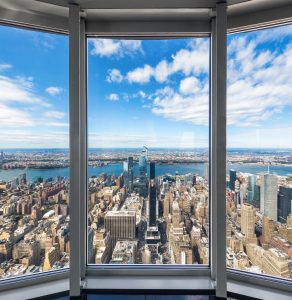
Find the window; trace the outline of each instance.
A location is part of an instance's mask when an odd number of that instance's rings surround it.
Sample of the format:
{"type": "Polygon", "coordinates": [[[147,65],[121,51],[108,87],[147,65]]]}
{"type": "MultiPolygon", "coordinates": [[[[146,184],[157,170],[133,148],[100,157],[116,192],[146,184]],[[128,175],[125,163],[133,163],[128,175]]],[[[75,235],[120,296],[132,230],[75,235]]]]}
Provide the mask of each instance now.
{"type": "Polygon", "coordinates": [[[209,210],[208,177],[209,133],[209,39],[204,38],[169,40],[119,40],[88,38],[88,215],[88,264],[209,264],[209,210]]]}
{"type": "Polygon", "coordinates": [[[292,219],[291,211],[292,189],[292,147],[291,134],[292,126],[291,119],[292,105],[291,91],[292,83],[290,74],[292,70],[292,26],[286,26],[252,32],[230,35],[228,41],[228,95],[227,99],[228,123],[228,135],[227,172],[228,184],[226,193],[227,199],[227,266],[239,270],[279,277],[286,279],[292,279],[292,219]]]}
{"type": "Polygon", "coordinates": [[[0,26],[0,123],[1,129],[0,152],[0,278],[3,279],[63,268],[69,266],[69,188],[68,115],[69,108],[68,95],[68,38],[62,35],[50,34],[4,26],[0,26]]]}

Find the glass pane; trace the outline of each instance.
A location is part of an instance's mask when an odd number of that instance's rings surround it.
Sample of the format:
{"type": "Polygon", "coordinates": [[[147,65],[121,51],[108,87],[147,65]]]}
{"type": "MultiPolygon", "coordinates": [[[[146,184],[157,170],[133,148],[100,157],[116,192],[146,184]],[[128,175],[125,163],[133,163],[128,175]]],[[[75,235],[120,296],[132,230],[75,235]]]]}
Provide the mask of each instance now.
{"type": "Polygon", "coordinates": [[[161,40],[126,40],[88,39],[88,175],[89,187],[88,196],[88,264],[208,264],[209,260],[208,157],[209,123],[209,39],[195,39],[161,40]]]}
{"type": "Polygon", "coordinates": [[[291,213],[292,191],[292,141],[291,137],[292,127],[292,98],[291,94],[292,84],[292,26],[284,26],[270,29],[230,35],[228,39],[228,92],[227,107],[228,115],[227,192],[227,266],[238,270],[290,279],[292,278],[292,217],[291,213]]]}
{"type": "Polygon", "coordinates": [[[68,38],[64,36],[19,29],[0,25],[0,123],[1,129],[0,152],[0,279],[58,269],[69,266],[69,187],[68,176],[69,164],[68,141],[69,140],[68,119],[69,104],[68,99],[68,38]]]}

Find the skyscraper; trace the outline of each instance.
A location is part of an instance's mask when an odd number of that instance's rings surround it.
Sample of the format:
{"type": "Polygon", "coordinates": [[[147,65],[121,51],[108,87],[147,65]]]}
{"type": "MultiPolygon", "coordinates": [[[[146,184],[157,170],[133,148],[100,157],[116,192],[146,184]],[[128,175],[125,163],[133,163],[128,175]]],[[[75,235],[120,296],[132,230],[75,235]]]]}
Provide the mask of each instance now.
{"type": "Polygon", "coordinates": [[[150,180],[155,179],[155,163],[154,162],[150,162],[150,180]]]}
{"type": "Polygon", "coordinates": [[[248,177],[248,181],[247,198],[247,202],[251,204],[253,203],[255,196],[256,177],[255,175],[251,175],[248,177]]]}
{"type": "Polygon", "coordinates": [[[282,223],[286,223],[287,219],[287,216],[292,213],[291,209],[292,195],[292,188],[290,187],[281,186],[279,187],[278,200],[278,221],[282,223]]]}
{"type": "Polygon", "coordinates": [[[233,192],[235,189],[236,173],[236,171],[232,169],[229,171],[230,176],[229,174],[230,178],[229,183],[229,187],[233,192]]]}
{"type": "Polygon", "coordinates": [[[262,174],[261,177],[260,199],[260,210],[267,216],[274,221],[277,221],[277,176],[276,176],[272,174],[262,174]]]}
{"type": "Polygon", "coordinates": [[[147,163],[147,156],[146,158],[147,153],[145,148],[144,147],[141,155],[139,158],[139,195],[145,197],[147,193],[146,184],[147,163]]]}
{"type": "Polygon", "coordinates": [[[128,189],[129,193],[132,193],[133,191],[134,172],[133,171],[133,157],[128,157],[128,162],[127,160],[128,166],[128,189]]]}
{"type": "Polygon", "coordinates": [[[157,193],[156,186],[154,180],[152,180],[150,181],[149,192],[149,226],[152,227],[156,226],[156,222],[157,206],[157,193]]]}
{"type": "Polygon", "coordinates": [[[259,210],[260,206],[260,185],[255,185],[254,199],[253,203],[254,207],[258,208],[259,210]]]}
{"type": "Polygon", "coordinates": [[[155,164],[154,162],[150,162],[150,175],[149,194],[149,226],[152,227],[156,226],[157,205],[157,189],[155,181],[155,164]]]}
{"type": "Polygon", "coordinates": [[[0,167],[4,162],[4,153],[5,152],[1,151],[0,156],[0,167]]]}
{"type": "Polygon", "coordinates": [[[136,235],[136,213],[133,211],[110,211],[106,213],[105,218],[105,230],[110,233],[110,235],[112,238],[113,243],[113,247],[114,247],[118,239],[134,239],[136,235]]]}
{"type": "Polygon", "coordinates": [[[256,242],[255,227],[255,215],[254,211],[253,206],[247,203],[245,203],[242,205],[241,216],[241,231],[245,236],[247,240],[248,243],[253,242],[257,243],[256,242]]]}

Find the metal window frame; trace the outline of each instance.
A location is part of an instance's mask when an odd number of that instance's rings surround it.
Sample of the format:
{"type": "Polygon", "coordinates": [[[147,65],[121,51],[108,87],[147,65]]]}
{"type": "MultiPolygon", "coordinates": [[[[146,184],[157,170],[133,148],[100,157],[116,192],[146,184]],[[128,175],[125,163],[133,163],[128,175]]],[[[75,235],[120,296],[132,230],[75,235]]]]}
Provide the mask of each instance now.
{"type": "MultiPolygon", "coordinates": [[[[166,38],[192,36],[193,27],[200,28],[199,32],[193,35],[205,36],[211,34],[212,45],[211,50],[211,114],[210,123],[211,136],[210,153],[212,158],[210,162],[211,174],[211,189],[222,193],[223,179],[219,181],[215,178],[215,174],[220,174],[220,167],[223,163],[218,167],[219,157],[224,158],[224,143],[226,151],[226,133],[223,128],[224,121],[226,129],[226,67],[224,61],[226,57],[226,43],[217,43],[226,37],[226,33],[239,32],[286,24],[291,21],[289,10],[284,7],[272,12],[258,12],[251,17],[247,26],[243,21],[244,15],[239,19],[234,17],[228,18],[229,27],[226,27],[226,3],[219,3],[216,7],[216,16],[212,20],[211,28],[205,21],[183,22],[177,22],[169,29],[169,22],[165,22],[154,30],[155,26],[149,26],[141,22],[136,30],[141,29],[141,34],[129,33],[125,34],[124,30],[135,23],[124,24],[123,31],[118,22],[112,23],[85,22],[80,16],[79,8],[75,5],[70,5],[69,29],[70,47],[70,156],[71,163],[70,176],[70,183],[79,176],[79,183],[73,188],[71,201],[72,205],[70,227],[72,223],[70,264],[70,295],[76,296],[80,295],[81,280],[87,276],[124,275],[129,274],[129,268],[114,269],[109,267],[97,270],[86,265],[86,249],[84,236],[87,232],[86,220],[87,190],[87,178],[86,174],[87,158],[86,77],[86,51],[85,34],[103,28],[99,35],[122,37],[156,38],[162,35],[166,38]],[[221,142],[215,139],[219,132],[224,135],[221,142]],[[220,71],[216,68],[220,64],[220,71]],[[80,242],[83,246],[79,248],[80,242]]],[[[224,213],[223,222],[218,222],[223,215],[223,205],[218,207],[216,195],[212,192],[211,197],[211,204],[213,212],[211,216],[211,238],[210,243],[215,251],[211,251],[211,269],[204,267],[189,268],[185,266],[166,266],[166,268],[156,269],[140,266],[131,270],[132,276],[155,275],[159,278],[171,275],[210,276],[215,281],[217,297],[222,297],[226,296],[226,284],[231,280],[246,283],[254,283],[265,288],[273,282],[273,288],[283,291],[292,291],[292,282],[283,279],[249,273],[223,268],[225,260],[225,250],[224,239],[221,239],[225,221],[225,210],[224,213]]],[[[68,33],[68,27],[66,18],[53,18],[53,20],[47,20],[43,17],[17,13],[12,14],[8,9],[0,13],[0,23],[10,25],[55,33],[68,33]]],[[[9,279],[0,282],[0,291],[45,282],[67,278],[69,274],[69,270],[64,270],[48,272],[9,279]]]]}
{"type": "MultiPolygon", "coordinates": [[[[210,265],[211,262],[209,254],[209,264],[203,265],[153,265],[149,264],[137,265],[121,265],[89,264],[86,261],[86,275],[95,276],[113,276],[117,275],[122,276],[122,275],[135,276],[205,276],[211,276],[210,265]]],[[[144,34],[145,33],[135,34],[130,34],[126,35],[124,34],[114,33],[111,35],[105,34],[101,32],[96,33],[92,33],[86,34],[86,38],[89,39],[93,37],[106,38],[115,38],[119,39],[124,38],[126,39],[131,38],[137,38],[145,40],[150,39],[173,39],[177,38],[208,37],[211,41],[211,34],[191,33],[193,34],[187,33],[181,35],[175,32],[166,34],[155,32],[144,34]]],[[[209,126],[210,124],[210,118],[209,120],[209,126]]],[[[209,149],[211,146],[209,143],[209,149]]],[[[212,224],[210,227],[212,228],[212,224]]]]}
{"type": "Polygon", "coordinates": [[[215,283],[217,297],[227,297],[226,286],[226,83],[227,79],[226,68],[227,46],[226,42],[227,28],[227,20],[226,3],[221,3],[216,5],[216,16],[211,21],[211,27],[212,31],[211,40],[211,111],[211,163],[211,216],[212,230],[211,239],[212,243],[211,250],[211,276],[215,283]]]}
{"type": "MultiPolygon", "coordinates": [[[[210,67],[211,71],[211,96],[209,110],[211,111],[209,121],[210,133],[210,141],[209,145],[210,153],[211,186],[209,194],[211,199],[211,235],[210,239],[211,249],[217,249],[211,253],[211,259],[209,263],[209,267],[204,266],[200,267],[196,266],[161,266],[145,265],[141,267],[140,265],[119,267],[107,265],[87,266],[87,270],[86,274],[92,276],[109,275],[113,276],[118,275],[126,275],[139,276],[146,275],[169,276],[182,275],[201,276],[208,273],[215,282],[216,292],[217,297],[227,297],[226,286],[226,243],[219,232],[224,232],[225,237],[226,222],[225,218],[225,187],[226,175],[225,173],[226,165],[226,66],[227,47],[226,46],[227,22],[226,4],[225,2],[216,5],[216,17],[212,20],[211,47],[211,63],[210,67]],[[224,205],[218,206],[217,203],[218,199],[222,201],[224,205]],[[221,159],[220,163],[216,163],[218,158],[221,159]],[[218,134],[222,139],[217,139],[218,134]],[[222,43],[218,43],[218,38],[222,43]],[[221,68],[216,68],[218,64],[221,68]]],[[[148,35],[163,38],[178,36],[176,34],[164,36],[160,32],[158,36],[155,33],[148,35]]],[[[120,36],[116,31],[112,37],[120,36]]],[[[98,36],[104,36],[101,32],[98,36]]],[[[89,36],[94,35],[90,32],[89,36]]],[[[183,35],[188,37],[188,34],[183,35]]],[[[96,31],[98,27],[94,29],[96,31]]],[[[124,32],[122,28],[121,32],[124,32]]]]}

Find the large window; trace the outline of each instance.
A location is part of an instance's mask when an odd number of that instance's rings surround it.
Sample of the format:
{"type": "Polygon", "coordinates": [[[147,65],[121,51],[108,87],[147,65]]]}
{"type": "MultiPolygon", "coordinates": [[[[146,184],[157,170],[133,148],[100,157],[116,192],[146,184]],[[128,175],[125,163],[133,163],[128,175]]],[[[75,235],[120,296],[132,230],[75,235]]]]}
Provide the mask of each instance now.
{"type": "Polygon", "coordinates": [[[209,204],[208,181],[209,127],[209,39],[149,40],[114,40],[89,38],[88,43],[88,228],[88,264],[209,264],[209,204]]]}
{"type": "Polygon", "coordinates": [[[291,137],[292,127],[292,98],[291,94],[292,86],[291,74],[292,70],[292,26],[285,26],[276,28],[230,35],[228,41],[228,86],[227,109],[228,131],[227,176],[228,184],[226,193],[227,209],[227,267],[259,274],[270,275],[287,279],[292,279],[292,217],[291,213],[292,191],[292,141],[291,137]]]}
{"type": "Polygon", "coordinates": [[[69,161],[68,143],[69,139],[68,114],[69,109],[68,92],[68,38],[64,36],[0,26],[0,125],[1,129],[0,150],[0,278],[4,279],[16,276],[55,270],[69,266],[69,183],[68,179],[69,161]]]}

